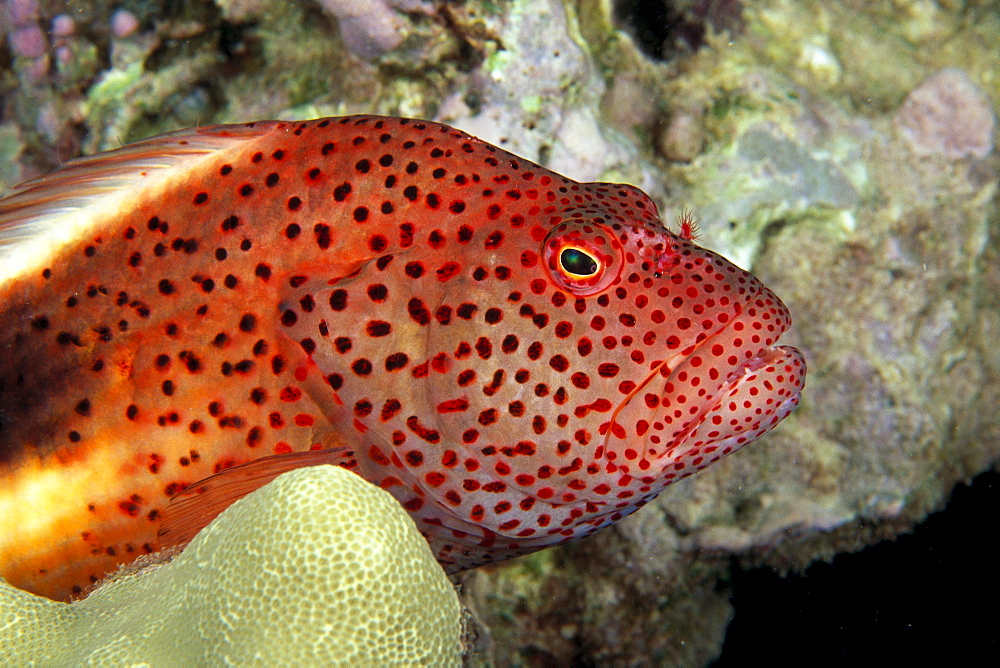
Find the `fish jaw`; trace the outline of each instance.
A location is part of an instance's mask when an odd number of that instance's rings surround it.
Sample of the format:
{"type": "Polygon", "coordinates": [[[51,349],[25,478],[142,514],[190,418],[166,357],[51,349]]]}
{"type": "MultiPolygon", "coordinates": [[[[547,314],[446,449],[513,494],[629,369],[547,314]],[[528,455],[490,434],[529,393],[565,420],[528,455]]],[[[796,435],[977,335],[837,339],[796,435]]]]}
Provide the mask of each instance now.
{"type": "Polygon", "coordinates": [[[677,423],[679,414],[689,413],[665,449],[648,448],[660,472],[659,483],[665,485],[692,474],[729,455],[767,433],[790,413],[799,402],[805,381],[806,363],[803,354],[794,347],[772,345],[791,324],[787,308],[768,288],[762,287],[749,304],[722,330],[704,341],[680,364],[671,372],[663,387],[661,420],[677,423]],[[678,401],[678,397],[702,394],[703,399],[699,411],[689,409],[678,401]],[[727,366],[728,373],[718,372],[727,366]]]}
{"type": "Polygon", "coordinates": [[[799,404],[806,366],[802,353],[793,347],[777,346],[768,349],[733,373],[720,389],[717,402],[693,424],[690,430],[664,457],[665,469],[674,469],[675,475],[670,482],[694,473],[743,447],[769,431],[788,415],[799,404]]]}

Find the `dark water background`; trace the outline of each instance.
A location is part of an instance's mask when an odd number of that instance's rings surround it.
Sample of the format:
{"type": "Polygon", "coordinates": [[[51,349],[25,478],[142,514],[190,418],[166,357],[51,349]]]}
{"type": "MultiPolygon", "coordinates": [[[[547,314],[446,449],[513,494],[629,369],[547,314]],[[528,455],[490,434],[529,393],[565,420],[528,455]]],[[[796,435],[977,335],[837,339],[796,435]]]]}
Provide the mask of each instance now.
{"type": "Polygon", "coordinates": [[[930,515],[913,533],[871,546],[856,554],[841,554],[830,563],[814,563],[804,574],[781,578],[769,569],[738,571],[733,579],[735,618],[728,630],[722,655],[712,668],[746,667],[748,660],[758,660],[769,666],[921,666],[940,661],[946,666],[1000,666],[1000,472],[987,472],[976,477],[971,486],[958,485],[946,510],[930,515]]]}

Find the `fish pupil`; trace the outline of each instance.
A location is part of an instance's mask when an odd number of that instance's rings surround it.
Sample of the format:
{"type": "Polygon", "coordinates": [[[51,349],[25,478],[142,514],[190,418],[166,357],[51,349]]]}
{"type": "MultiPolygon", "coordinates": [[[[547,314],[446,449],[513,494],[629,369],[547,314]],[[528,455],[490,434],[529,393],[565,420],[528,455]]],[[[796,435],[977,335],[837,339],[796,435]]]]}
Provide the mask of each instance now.
{"type": "Polygon", "coordinates": [[[576,248],[566,248],[560,254],[560,266],[567,272],[579,276],[590,276],[596,273],[598,268],[596,261],[588,254],[576,248]]]}

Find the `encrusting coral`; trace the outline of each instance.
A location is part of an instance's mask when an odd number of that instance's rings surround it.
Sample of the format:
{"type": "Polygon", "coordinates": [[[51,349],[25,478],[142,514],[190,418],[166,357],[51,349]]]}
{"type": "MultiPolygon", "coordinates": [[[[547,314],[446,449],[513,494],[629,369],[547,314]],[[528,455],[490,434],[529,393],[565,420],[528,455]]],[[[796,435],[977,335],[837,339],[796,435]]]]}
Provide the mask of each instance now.
{"type": "Polygon", "coordinates": [[[461,610],[456,594],[408,515],[391,496],[343,468],[315,466],[288,473],[230,507],[203,531],[170,563],[113,579],[83,600],[66,605],[17,590],[0,579],[0,641],[5,663],[59,665],[146,663],[150,665],[247,664],[428,665],[459,665],[461,654],[461,610]]]}

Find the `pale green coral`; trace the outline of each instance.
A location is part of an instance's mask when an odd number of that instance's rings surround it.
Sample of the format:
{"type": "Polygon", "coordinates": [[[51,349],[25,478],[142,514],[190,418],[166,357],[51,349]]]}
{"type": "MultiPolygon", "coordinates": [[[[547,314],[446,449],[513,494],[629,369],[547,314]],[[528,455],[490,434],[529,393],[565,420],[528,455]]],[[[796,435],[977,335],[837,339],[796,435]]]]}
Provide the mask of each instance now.
{"type": "Polygon", "coordinates": [[[290,472],[230,507],[194,539],[187,549],[170,563],[111,581],[82,601],[67,605],[17,590],[0,580],[0,645],[5,663],[55,665],[101,664],[194,665],[218,664],[359,665],[459,665],[461,657],[461,611],[456,594],[409,517],[391,496],[341,467],[318,466],[290,472]]]}

